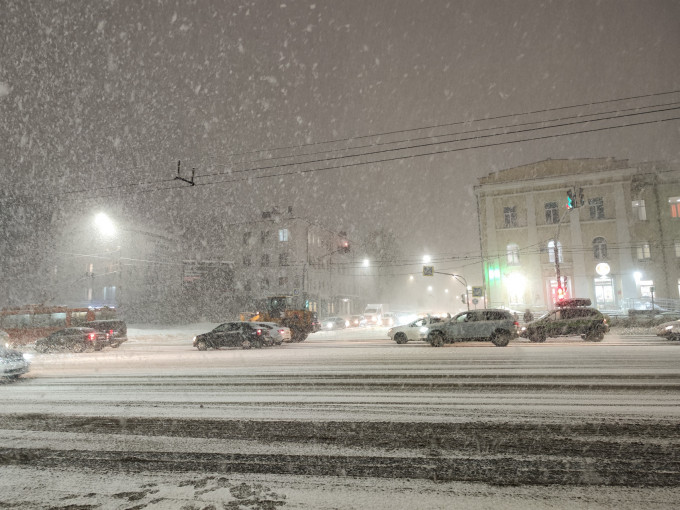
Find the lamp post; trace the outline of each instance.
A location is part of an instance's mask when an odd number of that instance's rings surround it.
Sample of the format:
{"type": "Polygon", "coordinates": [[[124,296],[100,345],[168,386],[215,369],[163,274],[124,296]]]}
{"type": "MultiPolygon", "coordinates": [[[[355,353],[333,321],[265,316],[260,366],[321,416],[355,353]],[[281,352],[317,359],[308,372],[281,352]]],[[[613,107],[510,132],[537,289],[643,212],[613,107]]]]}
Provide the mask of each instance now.
{"type": "Polygon", "coordinates": [[[469,292],[468,285],[466,279],[462,275],[444,272],[434,271],[434,273],[447,275],[452,277],[465,287],[466,303],[468,312],[470,310],[469,301],[469,292]]]}

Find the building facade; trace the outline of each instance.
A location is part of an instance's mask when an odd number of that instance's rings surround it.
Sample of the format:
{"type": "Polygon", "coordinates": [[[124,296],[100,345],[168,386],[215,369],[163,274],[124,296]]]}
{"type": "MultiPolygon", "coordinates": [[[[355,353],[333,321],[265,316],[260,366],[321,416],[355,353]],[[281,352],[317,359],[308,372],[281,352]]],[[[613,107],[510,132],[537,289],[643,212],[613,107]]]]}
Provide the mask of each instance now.
{"type": "Polygon", "coordinates": [[[222,226],[224,243],[222,259],[233,262],[233,288],[235,303],[240,312],[255,309],[264,297],[279,295],[293,296],[298,307],[306,307],[322,316],[333,315],[348,315],[362,309],[365,304],[363,282],[355,278],[351,241],[341,232],[334,232],[293,214],[291,206],[282,211],[275,208],[270,211],[263,211],[258,219],[222,226]]]}
{"type": "Polygon", "coordinates": [[[626,160],[602,159],[549,160],[496,172],[480,179],[475,189],[477,197],[485,292],[488,306],[506,306],[519,309],[548,309],[560,297],[587,297],[601,310],[618,310],[637,307],[654,299],[659,303],[677,304],[680,297],[680,167],[665,162],[630,165],[626,160]],[[566,208],[570,199],[574,208],[566,208]]]}

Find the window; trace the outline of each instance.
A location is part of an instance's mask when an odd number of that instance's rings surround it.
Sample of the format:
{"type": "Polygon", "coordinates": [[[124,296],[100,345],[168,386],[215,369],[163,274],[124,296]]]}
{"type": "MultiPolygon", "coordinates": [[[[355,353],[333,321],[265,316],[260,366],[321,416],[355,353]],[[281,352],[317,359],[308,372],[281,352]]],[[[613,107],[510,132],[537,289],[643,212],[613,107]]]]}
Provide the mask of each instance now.
{"type": "Polygon", "coordinates": [[[588,200],[589,207],[590,211],[590,219],[603,219],[605,218],[603,198],[598,196],[597,198],[593,198],[588,200]]]}
{"type": "Polygon", "coordinates": [[[243,265],[246,266],[250,266],[252,262],[251,261],[251,256],[249,255],[244,255],[243,258],[243,265]]]}
{"type": "Polygon", "coordinates": [[[637,220],[644,221],[647,219],[646,216],[645,200],[637,200],[632,202],[633,217],[637,220]]]}
{"type": "Polygon", "coordinates": [[[270,235],[270,232],[268,231],[261,231],[260,235],[261,243],[264,244],[265,244],[270,235]]]}
{"type": "Polygon", "coordinates": [[[250,232],[244,232],[243,235],[243,245],[249,245],[251,241],[252,233],[250,232]]]}
{"type": "Polygon", "coordinates": [[[640,260],[649,260],[651,257],[650,247],[649,243],[643,243],[637,247],[637,259],[640,260]]]}
{"type": "Polygon", "coordinates": [[[669,201],[671,212],[671,217],[676,218],[680,218],[680,197],[670,197],[668,201],[669,201]]]}
{"type": "Polygon", "coordinates": [[[287,266],[288,264],[288,254],[286,253],[283,253],[279,254],[279,265],[282,266],[287,266]]]}
{"type": "Polygon", "coordinates": [[[519,265],[520,261],[519,256],[519,246],[516,244],[508,244],[507,247],[507,261],[508,265],[519,265]]]}
{"type": "Polygon", "coordinates": [[[504,207],[504,228],[516,227],[517,225],[516,207],[504,207]]]}
{"type": "Polygon", "coordinates": [[[555,224],[559,223],[559,211],[557,202],[549,202],[545,204],[545,218],[546,224],[555,224]]]}
{"type": "Polygon", "coordinates": [[[262,289],[269,289],[270,285],[270,283],[269,279],[265,277],[265,278],[262,279],[262,289]]]}
{"type": "MultiPolygon", "coordinates": [[[[549,260],[551,263],[555,263],[555,244],[553,240],[548,241],[548,250],[549,260]]],[[[563,260],[562,247],[560,242],[558,240],[557,244],[558,258],[558,262],[562,264],[563,260]]]]}
{"type": "Polygon", "coordinates": [[[606,240],[602,237],[596,237],[592,242],[594,259],[601,260],[607,259],[607,245],[606,240]]]}
{"type": "Polygon", "coordinates": [[[680,240],[676,240],[674,244],[675,250],[675,256],[678,258],[680,258],[680,240]]]}
{"type": "Polygon", "coordinates": [[[248,279],[244,284],[244,291],[251,291],[251,283],[248,279]]]}
{"type": "Polygon", "coordinates": [[[261,257],[261,266],[264,267],[269,266],[270,262],[270,258],[269,254],[262,254],[261,257]]]}
{"type": "Polygon", "coordinates": [[[288,229],[284,228],[285,229],[279,229],[279,241],[282,242],[287,242],[289,239],[289,233],[288,229]]]}
{"type": "Polygon", "coordinates": [[[285,277],[279,277],[279,286],[284,286],[288,284],[288,278],[284,276],[285,277]]]}

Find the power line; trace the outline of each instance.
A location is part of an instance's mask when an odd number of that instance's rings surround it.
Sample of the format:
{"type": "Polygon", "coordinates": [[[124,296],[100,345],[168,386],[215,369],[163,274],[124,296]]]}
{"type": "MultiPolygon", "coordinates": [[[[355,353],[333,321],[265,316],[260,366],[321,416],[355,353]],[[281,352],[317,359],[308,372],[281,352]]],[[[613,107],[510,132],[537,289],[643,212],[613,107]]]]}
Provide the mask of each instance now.
{"type": "MultiPolygon", "coordinates": [[[[279,177],[328,170],[334,170],[357,166],[389,162],[399,160],[430,156],[466,150],[470,150],[545,139],[644,125],[676,120],[680,117],[672,117],[603,127],[579,130],[566,133],[558,133],[515,140],[487,143],[474,146],[448,148],[419,154],[403,155],[369,161],[352,162],[343,164],[271,174],[259,175],[200,183],[195,185],[202,186],[243,181],[247,180],[279,177]]],[[[631,113],[604,118],[517,130],[507,132],[476,136],[467,138],[380,150],[366,153],[343,156],[339,156],[301,162],[285,163],[270,166],[238,170],[226,173],[230,175],[234,173],[253,172],[317,163],[330,162],[374,155],[389,152],[418,149],[440,144],[455,143],[481,139],[500,137],[533,131],[546,130],[617,119],[626,117],[666,112],[680,109],[680,106],[660,110],[631,113]]],[[[66,191],[61,195],[118,189],[139,186],[161,184],[174,181],[174,179],[162,179],[155,181],[149,181],[66,191]]],[[[135,191],[135,193],[148,193],[158,191],[180,189],[187,189],[184,185],[163,187],[135,191]]],[[[110,194],[81,198],[84,200],[114,196],[110,194]]],[[[225,172],[195,176],[201,178],[226,174],[225,172]]],[[[16,200],[20,197],[2,197],[0,200],[16,200]]],[[[501,127],[482,130],[497,129],[503,129],[501,127]]]]}

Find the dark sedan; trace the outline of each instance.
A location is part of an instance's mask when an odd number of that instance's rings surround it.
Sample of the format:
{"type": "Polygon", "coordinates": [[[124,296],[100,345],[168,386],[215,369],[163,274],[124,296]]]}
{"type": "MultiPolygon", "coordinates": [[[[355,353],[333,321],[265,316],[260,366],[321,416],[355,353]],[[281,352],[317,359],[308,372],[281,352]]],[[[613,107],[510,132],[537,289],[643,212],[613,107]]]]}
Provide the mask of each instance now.
{"type": "Polygon", "coordinates": [[[72,327],[56,331],[49,335],[48,337],[37,340],[35,344],[36,351],[41,352],[63,351],[66,350],[74,352],[89,352],[101,349],[108,344],[108,334],[96,330],[92,328],[80,327],[72,327]]]}
{"type": "Polygon", "coordinates": [[[127,326],[125,321],[117,319],[108,319],[106,320],[96,320],[87,322],[83,324],[83,327],[87,327],[95,329],[100,332],[108,334],[108,342],[111,347],[116,348],[122,343],[127,341],[127,326]]]}
{"type": "Polygon", "coordinates": [[[209,332],[198,335],[193,339],[193,346],[202,351],[209,348],[218,349],[224,347],[240,347],[244,349],[265,347],[272,344],[272,340],[256,323],[240,321],[235,321],[221,324],[209,332]]]}

